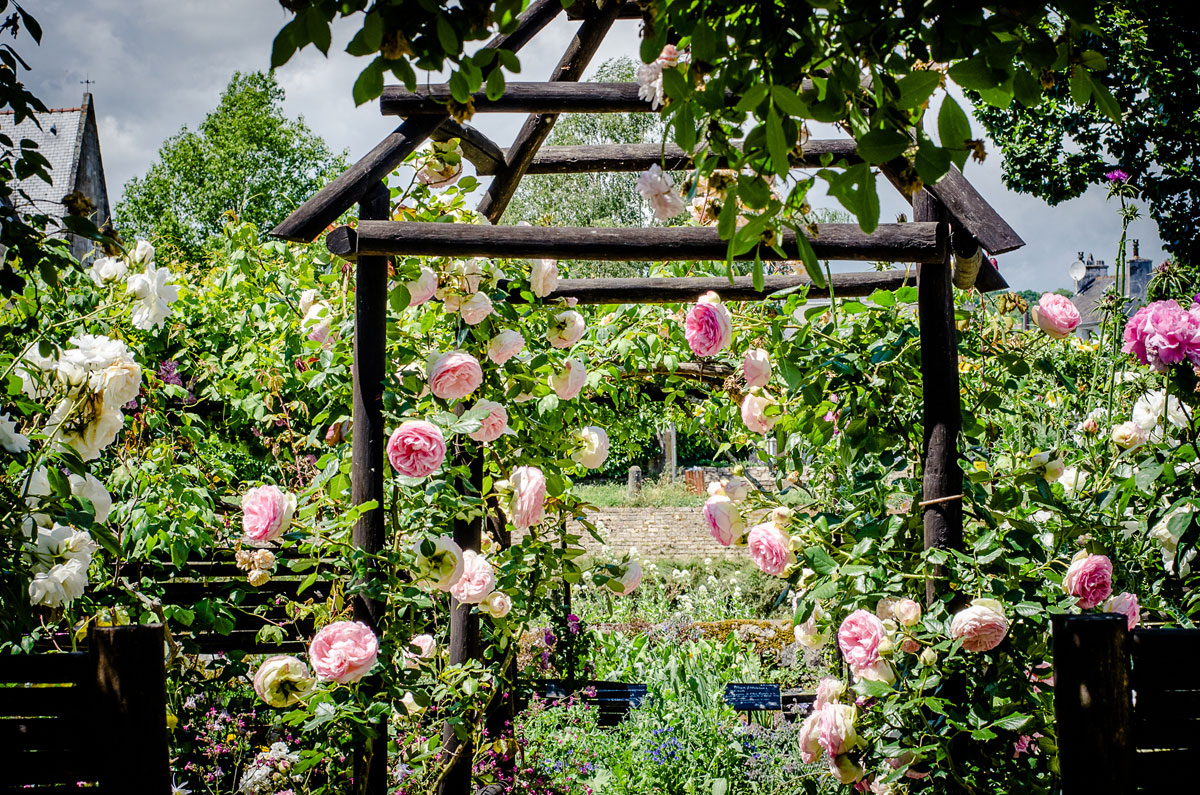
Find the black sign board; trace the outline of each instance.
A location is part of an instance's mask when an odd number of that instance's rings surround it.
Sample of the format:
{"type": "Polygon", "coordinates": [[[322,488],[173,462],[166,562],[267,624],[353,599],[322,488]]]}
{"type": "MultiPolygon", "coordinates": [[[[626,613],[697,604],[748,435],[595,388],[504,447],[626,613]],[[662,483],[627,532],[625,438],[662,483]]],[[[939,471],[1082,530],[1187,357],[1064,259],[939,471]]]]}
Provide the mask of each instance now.
{"type": "Polygon", "coordinates": [[[780,688],[779,684],[757,683],[733,683],[726,686],[724,698],[727,703],[738,711],[763,710],[778,710],[782,708],[780,688]]]}

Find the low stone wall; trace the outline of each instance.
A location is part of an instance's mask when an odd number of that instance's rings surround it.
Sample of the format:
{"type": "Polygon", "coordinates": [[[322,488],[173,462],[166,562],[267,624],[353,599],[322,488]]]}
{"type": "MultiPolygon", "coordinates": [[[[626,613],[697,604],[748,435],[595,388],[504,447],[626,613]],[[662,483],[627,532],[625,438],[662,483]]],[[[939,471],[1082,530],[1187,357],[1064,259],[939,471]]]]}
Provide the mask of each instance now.
{"type": "MultiPolygon", "coordinates": [[[[614,554],[621,556],[631,547],[636,547],[640,557],[654,559],[722,558],[744,554],[744,550],[724,547],[711,538],[701,507],[629,508],[601,508],[589,517],[614,554]]],[[[595,552],[600,546],[582,526],[575,524],[569,529],[582,536],[583,548],[595,552]]]]}

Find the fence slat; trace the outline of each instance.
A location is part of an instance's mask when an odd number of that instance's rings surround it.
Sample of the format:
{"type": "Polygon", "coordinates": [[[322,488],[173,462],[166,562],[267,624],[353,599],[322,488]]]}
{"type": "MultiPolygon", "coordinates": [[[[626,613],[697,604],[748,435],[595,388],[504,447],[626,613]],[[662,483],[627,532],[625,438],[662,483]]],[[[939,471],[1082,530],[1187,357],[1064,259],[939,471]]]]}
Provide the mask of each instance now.
{"type": "Polygon", "coordinates": [[[0,682],[9,683],[75,683],[81,681],[88,671],[87,654],[81,652],[57,654],[11,655],[0,657],[0,682]]]}
{"type": "Polygon", "coordinates": [[[79,687],[69,686],[60,687],[10,687],[0,688],[0,716],[10,716],[26,718],[39,717],[66,717],[75,720],[81,719],[87,708],[87,699],[79,687]]]}

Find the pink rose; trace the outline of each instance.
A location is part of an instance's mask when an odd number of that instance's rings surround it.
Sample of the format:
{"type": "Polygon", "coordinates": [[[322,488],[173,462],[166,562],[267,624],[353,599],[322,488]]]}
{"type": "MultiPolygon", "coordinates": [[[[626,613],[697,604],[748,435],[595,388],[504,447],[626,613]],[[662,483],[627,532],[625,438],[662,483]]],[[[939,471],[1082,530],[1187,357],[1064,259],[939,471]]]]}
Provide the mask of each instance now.
{"type": "Polygon", "coordinates": [[[509,519],[517,529],[527,529],[540,523],[544,516],[544,505],[546,494],[546,483],[543,473],[538,467],[522,466],[513,471],[509,479],[513,494],[509,511],[509,519]]]}
{"type": "Polygon", "coordinates": [[[1140,623],[1140,608],[1136,594],[1125,592],[1111,598],[1105,605],[1105,612],[1126,615],[1128,622],[1128,630],[1132,631],[1140,623]]]}
{"type": "Polygon", "coordinates": [[[419,660],[432,658],[436,650],[436,643],[433,637],[427,633],[410,638],[407,648],[403,650],[404,664],[405,668],[413,669],[419,667],[419,660]],[[411,650],[415,647],[417,649],[415,653],[411,650]]]}
{"type": "Polygon", "coordinates": [[[807,764],[812,764],[819,760],[822,754],[822,747],[819,741],[819,722],[821,710],[814,710],[803,721],[799,734],[799,743],[802,760],[807,764]]]}
{"type": "Polygon", "coordinates": [[[841,624],[838,631],[838,643],[844,658],[852,669],[865,669],[880,659],[879,650],[881,644],[886,636],[886,629],[877,616],[865,610],[859,609],[850,614],[841,624]]]}
{"type": "Polygon", "coordinates": [[[692,351],[698,356],[714,356],[730,343],[732,328],[731,317],[715,292],[709,291],[702,296],[687,314],[685,321],[685,337],[692,351]]]}
{"type": "Polygon", "coordinates": [[[1188,360],[1195,365],[1200,365],[1200,312],[1184,310],[1174,299],[1154,302],[1138,310],[1128,323],[1124,332],[1123,352],[1135,354],[1139,361],[1159,372],[1165,372],[1169,366],[1188,360]]]}
{"type": "Polygon", "coordinates": [[[483,374],[479,362],[471,355],[462,351],[449,351],[432,360],[427,369],[427,378],[431,392],[437,397],[444,400],[459,400],[469,395],[482,384],[483,374]]]}
{"type": "Polygon", "coordinates": [[[795,559],[790,547],[791,538],[773,522],[767,522],[751,528],[747,536],[748,550],[754,562],[764,573],[774,576],[783,576],[788,566],[794,563],[795,559]]]}
{"type": "Polygon", "coordinates": [[[902,642],[900,647],[902,651],[911,654],[915,654],[920,651],[921,647],[919,642],[913,638],[905,638],[902,642]]]}
{"type": "Polygon", "coordinates": [[[1109,558],[1103,555],[1090,555],[1082,550],[1074,556],[1063,580],[1063,588],[1069,595],[1078,597],[1078,606],[1083,609],[1092,608],[1109,598],[1112,593],[1112,564],[1109,558]]]}
{"type": "Polygon", "coordinates": [[[586,322],[581,314],[574,310],[567,310],[557,314],[547,330],[547,339],[553,347],[561,349],[569,348],[581,339],[586,329],[586,322]]]}
{"type": "Polygon", "coordinates": [[[857,714],[856,706],[833,702],[827,704],[820,710],[818,722],[818,741],[823,750],[831,757],[837,757],[856,746],[858,738],[854,725],[857,714]]]}
{"type": "Polygon", "coordinates": [[[768,352],[761,348],[753,348],[746,352],[743,362],[743,368],[746,382],[748,387],[764,387],[769,383],[771,376],[771,364],[768,352]]]}
{"type": "Polygon", "coordinates": [[[450,589],[451,595],[461,603],[470,604],[478,604],[495,590],[496,583],[493,567],[482,556],[470,549],[463,551],[463,574],[450,589]]]}
{"type": "Polygon", "coordinates": [[[499,438],[507,428],[508,415],[504,406],[499,403],[481,398],[472,408],[472,411],[480,409],[489,411],[487,417],[483,418],[479,429],[469,434],[470,439],[485,443],[491,442],[499,438]]]}
{"type": "Polygon", "coordinates": [[[711,536],[722,546],[730,546],[739,540],[745,529],[745,523],[736,506],[729,497],[722,495],[713,495],[706,501],[702,513],[708,524],[711,536]]]}
{"type": "Polygon", "coordinates": [[[530,283],[532,292],[539,298],[544,298],[554,292],[558,285],[559,277],[557,260],[549,259],[533,259],[531,263],[531,270],[530,283]]]}
{"type": "Polygon", "coordinates": [[[501,365],[521,351],[526,343],[523,337],[519,332],[505,329],[490,340],[488,346],[488,358],[496,364],[501,365]]]}
{"type": "Polygon", "coordinates": [[[969,652],[978,653],[992,650],[1002,642],[1007,633],[1008,622],[1004,615],[1003,606],[996,599],[974,599],[970,606],[956,613],[951,621],[950,634],[953,640],[962,640],[962,648],[969,652]]]}
{"type": "Polygon", "coordinates": [[[388,442],[386,450],[389,460],[396,471],[402,475],[415,478],[425,477],[436,471],[443,463],[446,451],[446,446],[442,431],[436,426],[423,420],[409,420],[401,424],[393,433],[388,442]]]}
{"type": "Polygon", "coordinates": [[[1040,298],[1037,306],[1033,308],[1033,315],[1040,328],[1049,336],[1060,339],[1069,335],[1077,328],[1081,321],[1081,317],[1077,309],[1070,299],[1061,295],[1050,293],[1044,293],[1040,298]]]}
{"type": "Polygon", "coordinates": [[[657,59],[665,67],[671,68],[678,66],[678,51],[676,45],[670,44],[666,44],[657,59]]]}
{"type": "Polygon", "coordinates": [[[376,662],[378,654],[378,640],[370,628],[360,622],[340,621],[326,626],[319,631],[311,643],[309,654],[313,669],[319,679],[343,683],[355,682],[366,675],[376,662]]]}
{"type": "Polygon", "coordinates": [[[409,294],[409,306],[413,307],[421,304],[432,298],[436,292],[438,284],[437,274],[427,266],[422,266],[417,280],[406,282],[405,286],[409,294]]]}
{"type": "Polygon", "coordinates": [[[820,681],[817,688],[813,709],[816,711],[823,709],[826,704],[832,703],[836,703],[846,691],[846,686],[841,680],[831,677],[823,677],[820,681]]]}
{"type": "Polygon", "coordinates": [[[482,292],[476,292],[470,299],[460,305],[459,312],[463,322],[470,326],[477,325],[493,313],[493,304],[488,295],[482,292]]]}
{"type": "Polygon", "coordinates": [[[765,434],[771,430],[778,419],[778,415],[767,415],[765,412],[768,406],[775,405],[776,401],[770,396],[758,389],[753,389],[745,395],[741,407],[741,416],[748,430],[755,433],[765,434]]]}
{"type": "Polygon", "coordinates": [[[637,588],[643,578],[643,570],[641,565],[637,560],[627,562],[621,574],[608,582],[608,587],[619,595],[629,595],[637,588]]]}
{"type": "Polygon", "coordinates": [[[489,615],[493,618],[503,618],[511,611],[512,605],[511,598],[503,592],[498,590],[491,593],[480,602],[480,609],[489,615]]]}
{"type": "Polygon", "coordinates": [[[570,400],[577,397],[586,383],[587,373],[582,363],[575,359],[567,359],[563,365],[563,369],[550,377],[550,385],[558,397],[562,400],[570,400]]]}
{"type": "Polygon", "coordinates": [[[905,598],[898,601],[894,606],[893,613],[896,621],[902,626],[909,627],[916,625],[920,620],[922,612],[920,605],[912,599],[905,598]]]}
{"type": "Polygon", "coordinates": [[[291,523],[297,504],[296,496],[280,490],[276,485],[266,485],[249,489],[242,499],[242,525],[244,534],[250,539],[261,542],[275,540],[283,534],[291,523]]]}

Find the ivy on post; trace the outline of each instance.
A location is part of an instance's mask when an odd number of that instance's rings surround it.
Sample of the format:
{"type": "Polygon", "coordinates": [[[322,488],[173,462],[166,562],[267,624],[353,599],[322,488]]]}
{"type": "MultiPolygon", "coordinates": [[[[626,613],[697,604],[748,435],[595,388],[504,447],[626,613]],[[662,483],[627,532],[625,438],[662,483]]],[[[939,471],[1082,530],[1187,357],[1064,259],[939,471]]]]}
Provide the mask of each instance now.
{"type": "MultiPolygon", "coordinates": [[[[353,450],[352,499],[355,506],[373,502],[375,506],[361,514],[355,523],[352,535],[353,545],[366,556],[374,556],[383,549],[385,538],[384,488],[385,438],[383,411],[383,387],[386,365],[387,283],[388,265],[386,256],[368,256],[357,259],[356,270],[353,384],[353,450]]],[[[387,786],[387,719],[385,713],[372,728],[376,735],[356,747],[354,783],[356,795],[385,795],[387,786]]],[[[384,220],[390,215],[390,194],[385,184],[378,182],[368,190],[359,206],[361,220],[384,220]]],[[[373,596],[360,593],[353,600],[354,617],[377,633],[386,604],[373,596]]],[[[364,584],[370,594],[373,585],[375,563],[370,562],[364,584]]],[[[365,685],[376,693],[380,688],[378,677],[365,685]]]]}

